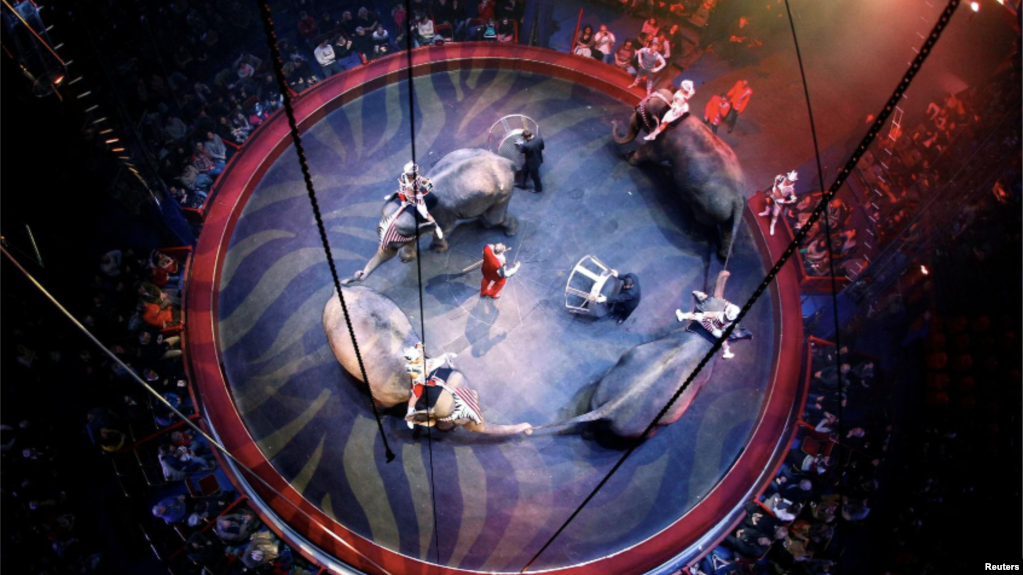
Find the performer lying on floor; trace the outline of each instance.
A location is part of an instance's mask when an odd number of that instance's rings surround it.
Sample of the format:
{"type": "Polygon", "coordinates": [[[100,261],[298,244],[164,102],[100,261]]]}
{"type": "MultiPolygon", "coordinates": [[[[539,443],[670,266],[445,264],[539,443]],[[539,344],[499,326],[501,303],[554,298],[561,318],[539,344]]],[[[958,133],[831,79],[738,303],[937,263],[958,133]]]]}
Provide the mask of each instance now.
{"type": "MultiPolygon", "coordinates": [[[[694,291],[693,294],[697,301],[697,311],[685,313],[678,309],[676,311],[676,316],[679,322],[687,320],[696,320],[702,328],[716,339],[721,337],[724,332],[736,319],[740,310],[738,306],[720,297],[712,297],[702,291],[694,291]]],[[[731,359],[735,355],[731,352],[728,340],[722,343],[723,359],[731,359]]]]}
{"type": "MultiPolygon", "coordinates": [[[[432,374],[446,363],[452,367],[451,360],[458,356],[453,353],[447,353],[437,358],[426,358],[423,345],[421,342],[405,350],[404,355],[406,362],[406,372],[410,375],[412,388],[412,395],[409,400],[407,410],[407,416],[415,413],[415,406],[418,399],[423,393],[423,388],[427,385],[437,385],[432,379],[428,379],[428,375],[432,374]]],[[[413,423],[408,421],[408,427],[413,429],[413,423]]]]}

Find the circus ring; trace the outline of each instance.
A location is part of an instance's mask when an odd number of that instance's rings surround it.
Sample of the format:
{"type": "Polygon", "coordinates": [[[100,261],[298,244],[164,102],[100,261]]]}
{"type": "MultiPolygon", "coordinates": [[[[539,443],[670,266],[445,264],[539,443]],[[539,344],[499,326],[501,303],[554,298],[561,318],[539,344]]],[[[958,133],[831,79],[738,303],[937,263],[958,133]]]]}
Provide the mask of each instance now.
{"type": "MultiPolygon", "coordinates": [[[[384,417],[384,428],[398,459],[386,464],[367,396],[351,382],[328,350],[319,317],[332,289],[284,117],[279,114],[259,128],[226,168],[208,205],[188,284],[186,341],[191,373],[199,391],[205,425],[259,481],[221,456],[221,463],[271,527],[309,557],[339,572],[416,573],[518,572],[619,458],[624,447],[610,439],[583,439],[578,433],[499,439],[459,432],[414,438],[399,417],[384,417]]],[[[584,412],[590,385],[628,349],[676,329],[672,311],[691,304],[690,291],[704,287],[709,231],[695,226],[687,210],[662,192],[665,182],[624,162],[610,136],[610,117],[624,118],[639,99],[619,72],[594,61],[541,49],[493,44],[458,44],[413,50],[417,158],[425,170],[452,149],[485,145],[486,127],[503,115],[522,112],[538,120],[547,142],[544,195],[518,191],[510,206],[523,225],[514,239],[470,223],[454,230],[447,254],[422,253],[426,346],[434,352],[455,351],[491,422],[544,424],[584,412]],[[560,307],[564,276],[584,253],[593,253],[619,269],[640,274],[645,301],[624,327],[572,317],[560,307]],[[478,277],[457,272],[478,259],[482,244],[505,240],[525,263],[498,306],[476,296],[478,277]]],[[[799,398],[803,343],[797,276],[789,263],[745,322],[758,336],[738,345],[739,358],[717,364],[714,377],[683,418],[647,441],[530,570],[562,574],[647,572],[697,556],[739,519],[742,503],[764,488],[789,443],[799,398]]],[[[409,154],[407,54],[397,54],[341,74],[311,89],[296,102],[296,112],[340,274],[349,276],[373,254],[380,203],[409,154]]],[[[725,295],[744,302],[785,246],[764,233],[748,208],[725,295]]],[[[365,282],[395,300],[418,327],[420,294],[415,266],[391,261],[365,282]]]]}

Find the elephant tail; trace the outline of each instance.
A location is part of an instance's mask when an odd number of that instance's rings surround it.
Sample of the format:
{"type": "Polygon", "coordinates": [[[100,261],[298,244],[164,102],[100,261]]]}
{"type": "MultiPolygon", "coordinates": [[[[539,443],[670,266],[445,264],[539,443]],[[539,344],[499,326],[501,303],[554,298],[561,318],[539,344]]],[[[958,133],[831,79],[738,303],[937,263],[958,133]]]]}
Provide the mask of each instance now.
{"type": "Polygon", "coordinates": [[[727,270],[729,261],[733,253],[734,247],[742,220],[746,204],[741,195],[735,199],[733,204],[731,228],[723,269],[727,270]]]}
{"type": "Polygon", "coordinates": [[[626,144],[635,140],[639,132],[639,120],[638,113],[634,111],[630,119],[627,133],[623,135],[619,133],[618,128],[619,124],[616,120],[612,122],[612,136],[616,143],[621,144],[626,144]]]}

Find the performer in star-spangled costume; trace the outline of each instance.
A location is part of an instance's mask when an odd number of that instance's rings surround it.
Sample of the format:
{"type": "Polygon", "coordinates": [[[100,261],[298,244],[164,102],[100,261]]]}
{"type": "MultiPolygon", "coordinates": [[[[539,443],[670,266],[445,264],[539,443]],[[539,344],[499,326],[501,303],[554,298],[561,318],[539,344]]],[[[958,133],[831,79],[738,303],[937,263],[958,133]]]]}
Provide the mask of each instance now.
{"type": "MultiPolygon", "coordinates": [[[[427,210],[425,198],[433,190],[433,184],[427,177],[419,175],[419,166],[412,162],[408,162],[404,167],[404,171],[398,179],[399,191],[385,196],[385,200],[389,201],[396,198],[401,202],[401,207],[387,219],[382,221],[378,229],[382,247],[386,247],[392,243],[404,243],[414,240],[414,237],[405,237],[398,232],[396,222],[406,208],[414,206],[423,221],[437,223],[427,210]]],[[[435,232],[438,239],[443,239],[443,232],[438,225],[435,232]]]]}

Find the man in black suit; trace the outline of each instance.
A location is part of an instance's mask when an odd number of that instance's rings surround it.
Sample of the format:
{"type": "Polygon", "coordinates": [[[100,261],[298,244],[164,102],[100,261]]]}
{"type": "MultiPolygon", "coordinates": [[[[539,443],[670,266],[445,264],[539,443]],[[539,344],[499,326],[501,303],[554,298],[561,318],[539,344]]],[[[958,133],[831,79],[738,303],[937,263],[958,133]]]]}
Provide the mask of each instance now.
{"type": "MultiPolygon", "coordinates": [[[[629,273],[622,278],[622,285],[619,293],[610,297],[601,296],[597,298],[598,303],[607,303],[610,310],[610,316],[618,318],[616,324],[621,325],[632,313],[639,305],[641,297],[641,293],[638,278],[635,274],[629,273]]],[[[612,274],[618,277],[617,271],[612,269],[612,274]]]]}
{"type": "Polygon", "coordinates": [[[543,192],[543,188],[539,173],[540,167],[543,162],[543,157],[544,143],[542,138],[535,135],[530,130],[524,130],[522,134],[523,140],[520,146],[520,150],[524,156],[524,161],[521,172],[521,181],[516,184],[517,187],[523,188],[527,188],[527,182],[531,177],[533,182],[533,192],[538,193],[543,192]]]}

